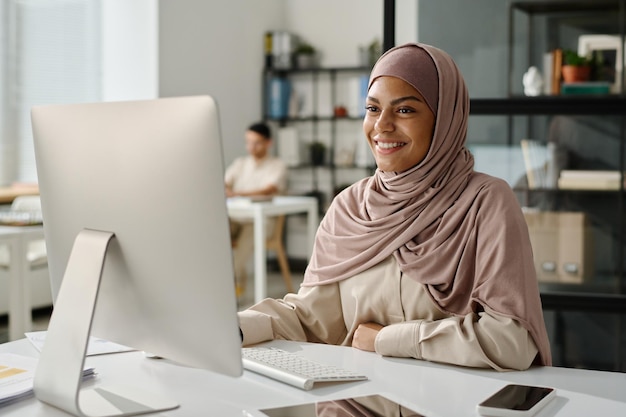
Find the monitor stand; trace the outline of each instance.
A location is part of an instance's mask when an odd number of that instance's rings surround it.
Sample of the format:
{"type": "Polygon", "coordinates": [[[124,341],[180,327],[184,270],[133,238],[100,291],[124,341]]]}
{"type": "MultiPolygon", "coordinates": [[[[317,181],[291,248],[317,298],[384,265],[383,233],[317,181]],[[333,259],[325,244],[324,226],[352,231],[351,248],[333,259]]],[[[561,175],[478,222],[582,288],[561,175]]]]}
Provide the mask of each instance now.
{"type": "Polygon", "coordinates": [[[63,280],[54,306],[45,341],[35,373],[34,390],[36,397],[40,400],[74,415],[82,417],[128,416],[158,412],[177,408],[178,404],[159,393],[146,393],[134,387],[98,387],[80,390],[85,360],[106,253],[110,241],[114,237],[114,233],[84,229],[77,235],[67,265],[63,280]]]}

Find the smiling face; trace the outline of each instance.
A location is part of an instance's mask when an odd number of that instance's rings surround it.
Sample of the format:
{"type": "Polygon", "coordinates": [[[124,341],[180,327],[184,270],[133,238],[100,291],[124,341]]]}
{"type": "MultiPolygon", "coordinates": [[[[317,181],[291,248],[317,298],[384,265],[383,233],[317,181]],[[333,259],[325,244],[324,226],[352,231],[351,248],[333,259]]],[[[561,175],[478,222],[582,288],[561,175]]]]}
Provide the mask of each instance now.
{"type": "Polygon", "coordinates": [[[412,86],[406,82],[396,77],[382,76],[374,81],[368,93],[363,129],[379,169],[386,172],[401,172],[412,168],[424,159],[429,149],[432,139],[435,123],[435,117],[421,94],[412,86]]]}

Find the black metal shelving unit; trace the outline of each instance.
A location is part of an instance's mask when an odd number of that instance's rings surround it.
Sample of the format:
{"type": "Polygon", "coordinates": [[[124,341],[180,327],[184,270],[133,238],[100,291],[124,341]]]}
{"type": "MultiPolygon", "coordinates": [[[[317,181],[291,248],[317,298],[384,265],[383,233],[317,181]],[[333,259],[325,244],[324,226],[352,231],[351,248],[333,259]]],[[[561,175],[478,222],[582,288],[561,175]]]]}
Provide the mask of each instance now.
{"type": "MultiPolygon", "coordinates": [[[[554,27],[563,24],[576,28],[572,33],[619,34],[621,41],[621,51],[624,58],[625,21],[626,0],[574,0],[570,1],[514,1],[510,3],[507,71],[508,81],[508,96],[500,98],[473,98],[470,103],[470,116],[502,116],[506,122],[507,136],[500,141],[510,145],[519,144],[520,132],[526,132],[528,138],[541,131],[551,118],[563,116],[580,121],[592,118],[600,123],[611,120],[611,138],[620,142],[614,151],[619,153],[616,169],[626,173],[626,99],[624,78],[626,71],[621,71],[621,91],[616,94],[602,95],[548,95],[529,97],[521,96],[521,74],[531,65],[541,66],[540,53],[562,46],[557,43],[567,40],[570,44],[576,39],[563,39],[564,34],[554,27]],[[538,42],[537,33],[548,37],[538,42]],[[523,44],[526,49],[524,54],[519,46],[523,44]]],[[[544,310],[555,313],[556,331],[555,350],[564,358],[567,349],[578,348],[565,338],[584,339],[585,334],[571,336],[572,332],[584,332],[583,327],[569,329],[570,335],[565,335],[565,317],[572,313],[584,313],[589,321],[597,320],[598,315],[608,314],[616,317],[614,325],[608,325],[613,338],[612,354],[603,354],[612,361],[611,370],[626,371],[626,348],[623,335],[626,310],[626,200],[623,180],[618,190],[592,192],[588,191],[553,189],[515,189],[523,195],[549,195],[557,201],[562,201],[573,195],[582,202],[597,199],[610,202],[613,217],[603,230],[613,229],[609,234],[616,256],[613,270],[606,276],[595,275],[590,282],[582,284],[540,283],[541,295],[544,310]]],[[[594,367],[587,363],[571,364],[565,363],[561,365],[594,367]]],[[[600,229],[599,222],[607,220],[596,217],[592,219],[600,229]]],[[[591,137],[587,140],[602,140],[597,138],[591,137]]],[[[583,203],[582,210],[587,211],[583,203]]]]}
{"type": "Polygon", "coordinates": [[[470,103],[470,114],[475,115],[611,115],[626,115],[626,95],[578,95],[576,96],[539,96],[535,97],[517,96],[506,98],[480,98],[472,99],[470,103]]]}
{"type": "MultiPolygon", "coordinates": [[[[364,66],[348,66],[344,67],[320,67],[283,69],[267,68],[263,69],[263,82],[262,107],[265,120],[276,123],[281,127],[306,123],[310,124],[312,131],[312,136],[314,140],[320,137],[320,123],[330,123],[329,135],[330,141],[327,151],[327,162],[319,166],[305,163],[293,168],[298,170],[311,169],[312,193],[323,199],[319,189],[319,169],[329,170],[330,176],[330,190],[335,190],[337,186],[336,171],[340,169],[363,169],[369,172],[370,167],[336,167],[334,161],[334,154],[336,146],[337,130],[338,123],[349,122],[362,122],[362,116],[352,115],[341,116],[329,115],[318,115],[317,110],[320,98],[318,90],[318,86],[322,77],[327,78],[330,85],[330,107],[334,109],[337,105],[344,104],[338,94],[338,84],[343,82],[342,77],[368,75],[372,68],[364,66]],[[312,83],[312,93],[311,102],[313,114],[302,117],[292,117],[274,118],[269,115],[268,100],[268,82],[274,77],[289,79],[309,77],[308,82],[312,83]]],[[[359,123],[357,130],[361,128],[359,123]]]]}

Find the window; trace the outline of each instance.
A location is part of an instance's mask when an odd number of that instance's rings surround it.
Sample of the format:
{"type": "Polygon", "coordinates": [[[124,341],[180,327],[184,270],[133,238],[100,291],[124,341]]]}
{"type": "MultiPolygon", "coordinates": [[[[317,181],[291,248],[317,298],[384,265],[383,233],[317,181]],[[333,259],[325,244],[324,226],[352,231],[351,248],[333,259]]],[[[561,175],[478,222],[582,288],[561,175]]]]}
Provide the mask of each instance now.
{"type": "Polygon", "coordinates": [[[0,17],[3,21],[0,48],[4,63],[0,68],[2,75],[0,119],[3,127],[0,138],[0,183],[4,185],[14,182],[37,182],[30,118],[30,109],[33,105],[91,101],[100,101],[101,94],[100,0],[7,0],[0,5],[0,17]]]}

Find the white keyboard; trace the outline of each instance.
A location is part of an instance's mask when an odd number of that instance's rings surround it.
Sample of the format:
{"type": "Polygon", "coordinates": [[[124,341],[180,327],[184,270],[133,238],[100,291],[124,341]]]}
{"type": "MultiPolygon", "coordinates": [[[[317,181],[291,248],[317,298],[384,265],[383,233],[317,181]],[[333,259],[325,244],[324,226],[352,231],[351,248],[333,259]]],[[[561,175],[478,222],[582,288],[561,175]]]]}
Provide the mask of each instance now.
{"type": "Polygon", "coordinates": [[[11,211],[0,211],[0,225],[14,225],[18,226],[31,225],[41,224],[43,220],[41,211],[20,211],[15,210],[11,211]]]}
{"type": "Polygon", "coordinates": [[[242,349],[243,365],[245,369],[258,373],[305,390],[311,390],[315,382],[332,382],[366,380],[367,376],[326,364],[320,364],[297,354],[273,347],[251,347],[242,349]]]}

